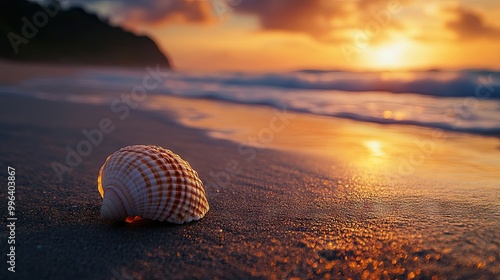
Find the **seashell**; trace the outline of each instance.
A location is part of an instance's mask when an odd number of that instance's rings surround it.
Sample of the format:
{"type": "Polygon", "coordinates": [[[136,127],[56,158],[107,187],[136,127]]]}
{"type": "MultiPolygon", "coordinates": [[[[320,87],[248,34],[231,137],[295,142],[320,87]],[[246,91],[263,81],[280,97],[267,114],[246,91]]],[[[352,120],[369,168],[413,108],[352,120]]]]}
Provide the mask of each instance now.
{"type": "Polygon", "coordinates": [[[98,181],[98,189],[103,199],[101,210],[101,217],[108,220],[117,221],[132,221],[138,218],[143,218],[180,224],[203,218],[210,208],[208,203],[202,182],[199,178],[197,173],[187,162],[171,151],[158,146],[132,145],[121,149],[108,157],[99,172],[98,181]]]}

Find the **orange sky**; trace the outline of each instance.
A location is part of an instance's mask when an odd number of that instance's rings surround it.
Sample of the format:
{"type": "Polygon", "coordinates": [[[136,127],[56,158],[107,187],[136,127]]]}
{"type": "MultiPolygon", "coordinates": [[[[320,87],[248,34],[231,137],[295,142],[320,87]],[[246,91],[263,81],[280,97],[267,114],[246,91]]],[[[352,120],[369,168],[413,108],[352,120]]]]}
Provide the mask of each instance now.
{"type": "Polygon", "coordinates": [[[112,21],[139,32],[149,34],[171,58],[175,68],[183,70],[222,70],[263,71],[301,69],[389,69],[412,68],[465,68],[469,67],[500,68],[500,0],[459,1],[397,0],[360,0],[356,1],[340,0],[186,0],[160,1],[151,0],[133,1],[96,1],[86,6],[102,14],[110,16],[112,21]]]}

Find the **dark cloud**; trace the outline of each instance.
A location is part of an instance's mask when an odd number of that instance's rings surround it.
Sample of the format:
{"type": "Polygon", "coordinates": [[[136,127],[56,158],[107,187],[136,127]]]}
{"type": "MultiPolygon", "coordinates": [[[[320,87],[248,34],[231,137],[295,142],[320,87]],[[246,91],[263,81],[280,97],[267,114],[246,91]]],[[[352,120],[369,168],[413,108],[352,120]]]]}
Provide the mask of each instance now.
{"type": "Polygon", "coordinates": [[[213,8],[210,1],[206,0],[115,0],[64,0],[63,3],[70,5],[76,5],[89,7],[99,13],[99,5],[113,6],[112,13],[107,13],[106,16],[110,16],[114,20],[128,26],[133,26],[136,24],[147,24],[151,25],[171,23],[190,23],[201,24],[213,22],[214,20],[213,8]]]}
{"type": "Polygon", "coordinates": [[[302,0],[253,0],[251,1],[242,1],[239,5],[234,7],[236,12],[252,14],[258,17],[261,27],[268,30],[279,30],[306,33],[318,39],[328,39],[332,37],[332,33],[335,29],[332,19],[348,16],[348,14],[345,9],[345,2],[341,1],[311,0],[304,1],[302,0]]]}
{"type": "MultiPolygon", "coordinates": [[[[358,8],[365,9],[371,7],[383,5],[387,5],[391,0],[360,0],[356,1],[358,8]]],[[[402,0],[398,1],[397,2],[401,2],[402,0]]],[[[327,1],[329,0],[324,0],[327,1]]],[[[395,2],[397,1],[393,1],[395,2]]]]}
{"type": "Polygon", "coordinates": [[[480,14],[471,10],[469,10],[463,7],[457,7],[455,8],[449,9],[454,15],[454,19],[447,22],[446,27],[454,32],[459,38],[464,39],[474,39],[482,37],[485,38],[495,38],[500,39],[500,28],[497,28],[487,25],[480,14]]]}
{"type": "Polygon", "coordinates": [[[147,24],[152,25],[173,23],[184,23],[205,24],[219,20],[228,13],[237,14],[247,14],[257,17],[261,30],[274,30],[306,34],[318,40],[327,42],[346,41],[352,40],[353,32],[347,35],[346,30],[363,29],[371,23],[377,24],[377,20],[382,22],[374,40],[385,38],[384,34],[391,29],[398,29],[398,23],[395,15],[386,15],[387,8],[396,3],[400,5],[408,0],[393,1],[389,0],[361,0],[357,1],[321,0],[122,0],[118,1],[94,0],[89,0],[85,3],[81,0],[65,0],[95,7],[99,3],[113,6],[112,13],[109,13],[113,20],[127,26],[132,27],[138,24],[147,24]],[[378,14],[383,19],[377,19],[378,14]]]}
{"type": "Polygon", "coordinates": [[[171,22],[194,23],[205,23],[213,21],[213,13],[211,8],[206,1],[195,1],[173,0],[168,1],[146,0],[136,1],[138,0],[126,0],[124,1],[117,1],[118,11],[127,25],[136,23],[149,24],[158,24],[171,22]]]}
{"type": "Polygon", "coordinates": [[[250,14],[257,17],[263,30],[280,30],[307,34],[318,39],[330,39],[335,29],[331,20],[341,18],[350,15],[344,10],[348,1],[310,0],[123,0],[119,1],[93,0],[66,0],[66,2],[88,6],[96,7],[96,4],[113,5],[113,13],[108,15],[123,25],[131,26],[138,24],[166,24],[176,22],[202,24],[217,21],[226,13],[237,13],[250,14]]]}

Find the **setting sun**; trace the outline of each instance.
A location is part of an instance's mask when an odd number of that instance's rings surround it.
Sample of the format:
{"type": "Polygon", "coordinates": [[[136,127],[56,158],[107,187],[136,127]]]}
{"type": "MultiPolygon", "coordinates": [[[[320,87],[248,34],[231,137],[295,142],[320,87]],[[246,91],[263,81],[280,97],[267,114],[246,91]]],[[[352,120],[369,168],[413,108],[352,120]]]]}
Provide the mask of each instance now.
{"type": "Polygon", "coordinates": [[[397,43],[386,44],[371,48],[367,49],[366,53],[363,59],[365,61],[374,68],[379,69],[388,69],[403,68],[410,64],[411,64],[406,54],[406,50],[407,48],[405,42],[395,42],[397,43]]]}
{"type": "Polygon", "coordinates": [[[494,0],[475,2],[462,0],[423,4],[417,1],[291,1],[267,1],[181,1],[182,5],[169,5],[162,2],[143,6],[121,1],[90,1],[84,6],[104,17],[109,17],[112,22],[124,25],[138,33],[148,34],[158,43],[160,48],[172,57],[176,68],[184,70],[260,71],[297,69],[306,68],[362,70],[394,70],[446,68],[495,68],[499,66],[498,50],[500,42],[500,9],[494,0]],[[199,45],[205,46],[203,52],[199,51],[199,45]],[[115,13],[117,9],[126,13],[115,13]]]}
{"type": "Polygon", "coordinates": [[[364,144],[369,150],[373,156],[375,156],[379,157],[385,155],[381,147],[381,143],[377,141],[371,140],[369,141],[364,142],[364,144]]]}
{"type": "Polygon", "coordinates": [[[17,279],[140,279],[338,279],[500,279],[500,55],[500,0],[407,1],[403,0],[146,0],[124,1],[96,0],[1,0],[0,5],[0,122],[4,183],[6,227],[3,233],[4,275],[17,279]]]}

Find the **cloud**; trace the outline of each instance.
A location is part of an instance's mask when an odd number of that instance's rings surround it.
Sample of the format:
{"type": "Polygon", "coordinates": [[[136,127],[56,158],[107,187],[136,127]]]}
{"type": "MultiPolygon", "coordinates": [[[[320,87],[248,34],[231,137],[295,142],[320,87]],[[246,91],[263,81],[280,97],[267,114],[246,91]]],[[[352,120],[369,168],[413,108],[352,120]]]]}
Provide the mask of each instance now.
{"type": "Polygon", "coordinates": [[[138,1],[134,0],[119,1],[119,10],[124,20],[123,22],[128,25],[139,23],[154,25],[168,23],[193,23],[202,24],[215,21],[214,20],[212,8],[207,1],[191,1],[173,0],[167,1],[145,0],[138,1]]]}
{"type": "Polygon", "coordinates": [[[202,24],[214,22],[215,18],[211,2],[207,0],[131,0],[110,1],[102,0],[66,0],[65,2],[71,5],[84,6],[96,11],[109,17],[114,21],[129,27],[133,27],[136,25],[159,25],[171,23],[185,23],[202,24]]]}
{"type": "Polygon", "coordinates": [[[99,12],[99,5],[106,6],[113,21],[131,27],[138,24],[143,25],[154,25],[174,23],[201,24],[212,23],[220,20],[221,13],[244,14],[252,15],[257,17],[262,30],[277,30],[308,34],[317,39],[331,39],[335,32],[334,19],[341,19],[352,15],[346,9],[350,1],[310,0],[160,0],[123,0],[119,1],[89,0],[85,2],[81,0],[67,0],[74,4],[86,5],[99,12]]]}
{"type": "Polygon", "coordinates": [[[460,6],[453,8],[447,9],[452,12],[454,19],[450,20],[446,23],[446,27],[450,30],[454,32],[460,39],[465,39],[467,40],[481,38],[490,38],[500,39],[500,29],[492,26],[488,26],[484,21],[482,15],[478,13],[460,6]]]}
{"type": "Polygon", "coordinates": [[[317,39],[324,40],[332,38],[335,30],[333,19],[347,17],[348,13],[345,2],[339,1],[330,2],[323,0],[254,0],[250,1],[242,1],[239,5],[234,7],[235,12],[251,14],[257,16],[262,29],[269,30],[277,30],[295,32],[308,34],[317,39]]]}
{"type": "Polygon", "coordinates": [[[391,37],[390,33],[395,30],[401,30],[402,26],[395,16],[402,10],[402,5],[411,0],[369,0],[349,1],[327,0],[255,0],[249,1],[235,0],[242,1],[239,5],[234,7],[235,12],[251,14],[258,18],[262,30],[278,30],[306,34],[320,41],[329,42],[351,41],[359,32],[370,33],[368,40],[372,43],[379,43],[391,37]]]}
{"type": "Polygon", "coordinates": [[[85,3],[80,0],[66,0],[71,2],[102,7],[106,4],[113,21],[131,28],[137,25],[157,25],[174,23],[195,24],[203,24],[216,22],[220,20],[221,13],[246,14],[257,18],[261,31],[273,30],[305,34],[319,41],[328,42],[350,41],[357,32],[364,29],[371,23],[377,24],[376,16],[381,15],[387,23],[382,23],[376,37],[370,38],[372,41],[383,40],[389,31],[400,28],[394,15],[384,16],[392,3],[402,4],[410,0],[370,0],[348,1],[324,0],[161,0],[123,0],[119,1],[89,0],[85,3]]]}
{"type": "MultiPolygon", "coordinates": [[[[356,1],[358,8],[365,9],[371,7],[373,7],[383,5],[387,5],[387,4],[392,1],[385,0],[360,0],[356,1]]],[[[408,0],[401,0],[397,1],[393,1],[394,2],[398,2],[398,3],[402,2],[406,2],[408,0]]],[[[325,0],[327,1],[329,0],[325,0]]]]}

